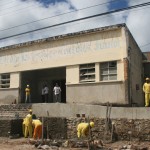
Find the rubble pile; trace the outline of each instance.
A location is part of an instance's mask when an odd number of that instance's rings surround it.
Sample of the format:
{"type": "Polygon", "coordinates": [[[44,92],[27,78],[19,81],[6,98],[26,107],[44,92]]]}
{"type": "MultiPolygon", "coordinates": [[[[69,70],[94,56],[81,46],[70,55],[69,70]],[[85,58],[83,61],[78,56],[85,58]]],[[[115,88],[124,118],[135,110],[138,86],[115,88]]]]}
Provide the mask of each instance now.
{"type": "MultiPolygon", "coordinates": [[[[43,122],[44,126],[43,125],[44,133],[44,138],[51,139],[66,139],[67,137],[67,129],[66,118],[54,117],[44,117],[43,120],[44,124],[43,122]]],[[[42,118],[39,119],[42,120],[42,118]]]]}
{"type": "Polygon", "coordinates": [[[29,143],[33,145],[38,149],[48,149],[52,148],[50,149],[66,148],[72,149],[75,148],[92,148],[96,149],[94,148],[100,149],[104,148],[103,146],[103,142],[100,140],[93,141],[83,140],[73,139],[75,140],[54,140],[46,139],[42,141],[43,140],[38,141],[31,139],[30,139],[29,143]]]}
{"type": "MultiPolygon", "coordinates": [[[[104,135],[106,135],[106,140],[111,140],[111,137],[113,141],[121,140],[124,141],[129,141],[135,139],[135,140],[144,141],[150,141],[150,120],[148,119],[128,119],[124,118],[120,119],[111,119],[111,120],[108,131],[107,130],[107,135],[105,134],[106,130],[105,128],[106,124],[105,123],[105,119],[97,118],[91,118],[89,119],[94,120],[95,124],[95,126],[92,130],[92,134],[94,139],[99,139],[104,140],[104,135]],[[114,126],[113,132],[112,129],[112,122],[114,126]]],[[[71,139],[76,137],[76,125],[80,122],[84,122],[85,120],[87,121],[85,117],[85,119],[81,118],[67,118],[67,137],[71,139]]]]}

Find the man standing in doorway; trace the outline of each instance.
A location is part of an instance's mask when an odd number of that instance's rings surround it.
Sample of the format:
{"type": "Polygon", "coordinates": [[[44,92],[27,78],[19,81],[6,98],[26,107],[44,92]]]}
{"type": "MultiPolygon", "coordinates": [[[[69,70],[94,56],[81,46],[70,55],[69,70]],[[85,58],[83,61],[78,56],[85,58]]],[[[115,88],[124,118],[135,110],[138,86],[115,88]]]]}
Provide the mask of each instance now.
{"type": "Polygon", "coordinates": [[[56,83],[55,87],[53,89],[54,94],[55,98],[55,101],[58,102],[59,102],[59,97],[61,92],[61,88],[59,87],[57,83],[56,83]]]}
{"type": "Polygon", "coordinates": [[[45,102],[44,91],[45,86],[43,85],[41,93],[42,102],[45,102]]]}
{"type": "Polygon", "coordinates": [[[29,85],[27,85],[27,87],[25,89],[26,98],[25,99],[25,103],[29,102],[30,103],[31,103],[30,94],[31,91],[29,85]]]}
{"type": "Polygon", "coordinates": [[[47,85],[45,85],[44,88],[44,98],[46,104],[48,101],[48,97],[49,89],[47,85]]]}

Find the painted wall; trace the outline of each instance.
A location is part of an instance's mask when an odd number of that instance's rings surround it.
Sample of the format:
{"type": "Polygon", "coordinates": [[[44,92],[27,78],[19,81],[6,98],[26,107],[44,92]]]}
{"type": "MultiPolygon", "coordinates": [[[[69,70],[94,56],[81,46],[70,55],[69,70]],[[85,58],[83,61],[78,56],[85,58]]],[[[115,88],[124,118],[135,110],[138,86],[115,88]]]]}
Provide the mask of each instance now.
{"type": "MultiPolygon", "coordinates": [[[[14,72],[28,71],[31,70],[43,69],[59,67],[66,67],[66,85],[67,95],[66,93],[68,103],[76,102],[89,103],[104,103],[108,101],[113,103],[117,103],[128,104],[128,91],[125,82],[124,58],[127,58],[127,38],[126,34],[124,26],[121,28],[117,28],[113,30],[110,30],[92,33],[84,35],[77,35],[73,37],[66,38],[53,41],[44,42],[39,44],[39,43],[24,47],[23,46],[18,48],[0,51],[0,73],[12,72],[11,83],[11,87],[17,88],[19,84],[19,74],[14,72]],[[110,61],[117,61],[117,82],[100,82],[100,62],[107,62],[110,61]],[[86,84],[79,84],[79,65],[87,63],[95,63],[96,83],[86,84]]],[[[136,67],[141,64],[137,60],[140,58],[139,53],[135,52],[136,56],[132,61],[134,66],[131,73],[134,71],[134,75],[132,76],[136,78],[137,83],[132,82],[134,88],[136,84],[142,85],[139,81],[138,73],[142,71],[136,67]]],[[[138,95],[141,99],[141,94],[137,91],[133,88],[133,96],[135,100],[138,95]],[[135,93],[137,92],[137,96],[135,93]]],[[[35,82],[37,81],[36,76],[33,81],[35,82]]],[[[38,87],[34,83],[35,88],[38,87]]],[[[131,42],[132,44],[132,38],[131,42]]],[[[36,99],[36,97],[33,98],[36,99]]]]}
{"type": "Polygon", "coordinates": [[[125,94],[124,85],[122,81],[117,81],[119,82],[114,81],[116,82],[105,82],[81,84],[71,85],[67,85],[67,102],[70,103],[95,104],[103,104],[108,102],[116,104],[126,104],[125,98],[125,94]]]}
{"type": "Polygon", "coordinates": [[[134,105],[134,103],[138,106],[144,106],[143,93],[142,87],[143,85],[142,86],[143,76],[143,72],[142,57],[142,53],[137,44],[133,39],[133,37],[128,33],[130,32],[126,32],[129,34],[127,35],[129,42],[128,41],[129,45],[128,51],[129,67],[129,72],[130,84],[130,88],[129,86],[131,93],[131,103],[133,103],[134,105]]]}
{"type": "Polygon", "coordinates": [[[100,81],[100,63],[96,63],[95,69],[96,75],[96,83],[79,83],[79,65],[67,67],[66,69],[67,79],[66,83],[67,95],[67,102],[70,103],[81,103],[96,104],[100,104],[107,103],[108,101],[115,104],[117,103],[120,104],[128,104],[128,101],[126,95],[125,87],[123,79],[124,77],[124,73],[123,75],[124,70],[123,61],[119,60],[118,62],[117,60],[117,81],[100,81]]]}
{"type": "Polygon", "coordinates": [[[19,89],[17,88],[12,88],[10,89],[1,89],[0,92],[0,104],[12,104],[13,101],[14,103],[15,99],[17,103],[18,101],[19,93],[19,89]]]}
{"type": "Polygon", "coordinates": [[[38,69],[55,67],[64,66],[68,66],[78,64],[86,63],[103,61],[110,60],[114,60],[122,58],[122,52],[123,50],[122,47],[121,32],[118,28],[118,30],[103,32],[94,33],[85,35],[83,35],[67,38],[60,40],[51,41],[38,44],[39,43],[35,44],[29,46],[6,50],[0,51],[0,73],[13,72],[21,71],[38,69]],[[106,56],[108,57],[103,57],[106,56]]]}
{"type": "Polygon", "coordinates": [[[11,73],[10,76],[10,88],[4,89],[0,89],[0,103],[9,104],[10,104],[16,100],[17,103],[19,99],[19,95],[20,87],[19,89],[20,84],[19,86],[20,80],[20,75],[17,71],[16,73],[11,73]]]}

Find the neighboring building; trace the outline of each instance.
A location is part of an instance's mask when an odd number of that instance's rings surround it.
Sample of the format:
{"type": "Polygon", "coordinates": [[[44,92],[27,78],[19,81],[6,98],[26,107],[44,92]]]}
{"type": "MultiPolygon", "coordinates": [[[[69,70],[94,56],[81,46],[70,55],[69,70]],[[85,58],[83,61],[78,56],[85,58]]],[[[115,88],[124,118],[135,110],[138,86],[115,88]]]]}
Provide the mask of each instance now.
{"type": "Polygon", "coordinates": [[[142,53],[144,54],[143,62],[144,72],[144,79],[148,77],[150,78],[150,52],[146,52],[142,53]]]}
{"type": "Polygon", "coordinates": [[[91,104],[105,104],[109,101],[111,103],[120,105],[130,105],[135,104],[138,106],[144,106],[142,87],[143,80],[142,53],[140,49],[125,24],[117,25],[93,29],[85,31],[52,37],[48,38],[0,48],[0,79],[1,83],[0,94],[0,103],[10,103],[16,99],[18,103],[24,103],[25,95],[24,89],[28,83],[31,88],[31,98],[33,103],[41,103],[41,90],[43,84],[47,84],[49,88],[49,102],[53,102],[53,88],[56,82],[60,85],[62,91],[61,94],[61,102],[91,104]]]}

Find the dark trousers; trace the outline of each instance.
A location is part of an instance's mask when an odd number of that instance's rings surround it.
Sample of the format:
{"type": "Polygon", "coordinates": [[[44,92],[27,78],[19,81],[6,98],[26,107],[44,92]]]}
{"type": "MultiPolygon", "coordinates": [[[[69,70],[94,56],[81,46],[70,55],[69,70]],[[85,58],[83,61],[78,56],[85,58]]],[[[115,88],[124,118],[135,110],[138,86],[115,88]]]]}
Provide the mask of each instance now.
{"type": "Polygon", "coordinates": [[[56,94],[55,97],[55,102],[59,102],[59,95],[61,94],[56,94]]]}
{"type": "Polygon", "coordinates": [[[42,102],[45,102],[45,98],[43,94],[42,96],[41,94],[42,102]]]}
{"type": "Polygon", "coordinates": [[[44,97],[45,102],[48,102],[48,94],[45,94],[44,97]]]}

